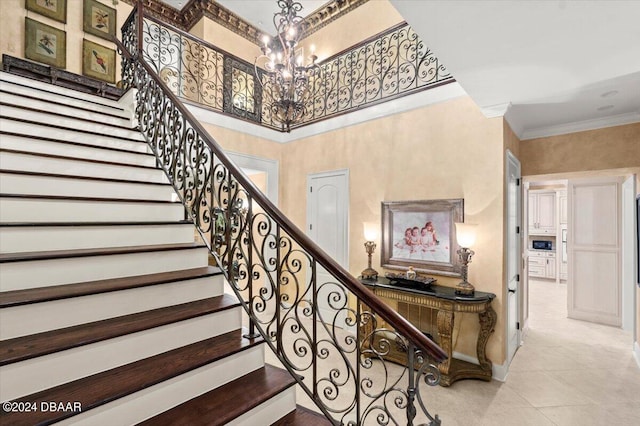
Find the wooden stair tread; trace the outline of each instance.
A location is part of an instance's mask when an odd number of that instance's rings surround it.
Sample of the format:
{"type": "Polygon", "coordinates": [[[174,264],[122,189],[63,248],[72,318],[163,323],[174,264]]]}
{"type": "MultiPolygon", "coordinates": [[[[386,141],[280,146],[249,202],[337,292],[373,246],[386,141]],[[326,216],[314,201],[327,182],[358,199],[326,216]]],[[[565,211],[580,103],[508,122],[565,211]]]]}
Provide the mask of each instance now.
{"type": "Polygon", "coordinates": [[[178,221],[128,221],[116,222],[112,221],[96,222],[0,222],[0,227],[78,227],[94,227],[127,226],[147,226],[170,225],[194,225],[190,220],[180,220],[178,221]]]}
{"type": "Polygon", "coordinates": [[[49,331],[0,341],[0,366],[97,342],[132,333],[229,309],[239,306],[239,302],[231,296],[224,295],[185,303],[122,316],[49,331]]]}
{"type": "MultiPolygon", "coordinates": [[[[49,99],[45,100],[36,96],[24,94],[25,93],[16,93],[9,90],[4,89],[0,89],[0,93],[11,95],[23,98],[29,99],[54,105],[58,105],[68,107],[101,115],[124,120],[127,120],[127,118],[117,114],[88,108],[85,106],[71,105],[49,99]]],[[[3,81],[3,83],[12,84],[9,82],[3,81]]],[[[102,105],[106,107],[111,107],[106,105],[102,105]]],[[[76,98],[78,100],[82,99],[76,98]]],[[[119,111],[123,111],[122,109],[119,111]]]]}
{"type": "Polygon", "coordinates": [[[224,385],[190,400],[138,424],[141,426],[184,425],[196,426],[200,425],[204,426],[223,425],[229,422],[295,384],[296,382],[287,371],[269,365],[265,366],[224,385]]]}
{"type": "MultiPolygon", "coordinates": [[[[243,330],[237,330],[201,341],[144,359],[51,388],[18,399],[14,401],[80,401],[83,412],[136,392],[244,350],[261,343],[263,339],[247,339],[242,336],[243,330]]],[[[2,413],[1,419],[3,424],[19,425],[49,424],[77,414],[72,412],[46,412],[40,411],[25,413],[2,413]]]]}
{"type": "Polygon", "coordinates": [[[5,148],[0,148],[0,153],[4,152],[7,153],[25,155],[35,157],[40,157],[79,162],[95,164],[109,165],[113,165],[121,167],[134,168],[152,170],[163,170],[155,166],[151,166],[128,163],[95,159],[75,157],[70,156],[46,153],[5,148]]]}
{"type": "Polygon", "coordinates": [[[101,280],[71,284],[67,284],[45,287],[0,292],[0,308],[29,304],[109,292],[162,284],[179,281],[208,277],[223,274],[218,268],[209,266],[205,267],[136,276],[101,280]]]}
{"type": "Polygon", "coordinates": [[[135,184],[169,186],[172,184],[161,182],[156,182],[142,181],[123,179],[108,178],[89,176],[70,175],[50,173],[36,172],[17,170],[0,169],[0,173],[21,175],[36,176],[51,178],[59,178],[81,180],[87,180],[100,181],[135,184]]]}
{"type": "Polygon", "coordinates": [[[115,202],[138,203],[147,203],[180,204],[182,203],[178,200],[173,201],[169,200],[148,200],[133,198],[119,198],[97,197],[70,196],[62,195],[49,195],[27,194],[0,193],[0,198],[34,199],[49,200],[83,201],[115,202]]]}
{"type": "MultiPolygon", "coordinates": [[[[47,137],[38,135],[39,136],[5,131],[0,131],[0,135],[13,136],[27,139],[59,143],[60,144],[70,145],[93,149],[100,150],[115,151],[123,153],[146,156],[151,157],[155,157],[155,155],[148,152],[134,151],[121,148],[88,144],[76,141],[69,141],[61,139],[47,137]]],[[[144,141],[135,141],[139,143],[147,144],[144,141]]]]}
{"type": "MultiPolygon", "coordinates": [[[[98,136],[107,137],[111,139],[116,139],[140,143],[147,144],[143,140],[109,134],[109,135],[99,132],[59,125],[20,118],[5,116],[0,116],[0,118],[19,122],[36,126],[41,126],[47,128],[52,128],[66,130],[85,134],[98,136]]],[[[125,128],[128,130],[137,131],[135,128],[125,128]]]]}
{"type": "Polygon", "coordinates": [[[298,405],[296,409],[282,418],[278,421],[272,424],[272,426],[319,426],[332,425],[331,421],[321,414],[315,412],[302,406],[298,405]]]}
{"type": "Polygon", "coordinates": [[[115,129],[128,130],[136,132],[137,129],[129,127],[122,125],[110,123],[93,119],[85,118],[44,109],[13,104],[0,101],[0,106],[16,108],[19,109],[39,113],[48,114],[63,118],[69,119],[73,119],[96,125],[105,126],[110,127],[115,129]]]}
{"type": "Polygon", "coordinates": [[[197,249],[206,247],[205,245],[197,243],[179,243],[177,244],[168,244],[141,246],[133,246],[102,248],[78,249],[52,251],[30,252],[6,253],[0,254],[0,263],[4,263],[22,261],[27,261],[56,259],[108,255],[115,255],[176,250],[193,249],[197,249]]]}

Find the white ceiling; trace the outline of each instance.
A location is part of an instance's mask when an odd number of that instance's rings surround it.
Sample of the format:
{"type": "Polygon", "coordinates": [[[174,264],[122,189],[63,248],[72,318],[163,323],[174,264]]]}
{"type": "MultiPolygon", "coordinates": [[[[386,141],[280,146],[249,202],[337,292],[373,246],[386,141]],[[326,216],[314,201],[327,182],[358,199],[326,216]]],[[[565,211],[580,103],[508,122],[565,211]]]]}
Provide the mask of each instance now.
{"type": "Polygon", "coordinates": [[[431,1],[390,0],[488,117],[506,113],[507,119],[521,138],[531,138],[640,121],[640,1],[431,1]]]}
{"type": "MultiPolygon", "coordinates": [[[[389,0],[445,65],[459,83],[488,117],[504,115],[520,138],[526,139],[640,121],[640,0],[529,0],[389,0]]],[[[270,34],[274,33],[272,19],[277,7],[276,0],[218,0],[222,5],[270,34]]],[[[322,0],[302,0],[304,17],[326,3],[322,0]]],[[[186,3],[186,0],[162,0],[169,4],[186,3]]]]}

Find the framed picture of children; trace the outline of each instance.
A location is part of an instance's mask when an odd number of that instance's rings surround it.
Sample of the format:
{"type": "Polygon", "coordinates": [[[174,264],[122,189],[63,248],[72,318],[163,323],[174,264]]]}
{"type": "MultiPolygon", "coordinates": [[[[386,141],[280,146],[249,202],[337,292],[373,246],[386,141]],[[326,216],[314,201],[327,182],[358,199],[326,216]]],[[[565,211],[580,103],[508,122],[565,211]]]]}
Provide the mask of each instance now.
{"type": "Polygon", "coordinates": [[[455,222],[463,222],[464,218],[463,205],[463,199],[446,199],[440,200],[382,202],[382,239],[381,262],[383,268],[398,269],[407,269],[412,266],[416,271],[449,276],[459,276],[459,258],[457,254],[458,247],[455,234],[455,222]]]}

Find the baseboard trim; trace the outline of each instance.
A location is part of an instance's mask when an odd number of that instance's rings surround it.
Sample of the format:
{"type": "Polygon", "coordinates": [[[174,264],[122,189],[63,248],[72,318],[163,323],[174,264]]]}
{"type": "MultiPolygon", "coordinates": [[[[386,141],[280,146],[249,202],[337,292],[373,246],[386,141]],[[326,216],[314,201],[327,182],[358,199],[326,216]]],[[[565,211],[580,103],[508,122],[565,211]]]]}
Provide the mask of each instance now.
{"type": "Polygon", "coordinates": [[[633,352],[635,360],[638,365],[639,369],[640,367],[640,345],[638,341],[637,340],[634,344],[633,352]]]}
{"type": "MultiPolygon", "coordinates": [[[[500,365],[493,363],[492,368],[492,379],[503,382],[505,382],[507,377],[508,369],[508,365],[504,364],[500,364],[500,365]]],[[[479,361],[476,357],[470,356],[459,352],[453,351],[453,357],[474,364],[479,365],[479,361]]]]}

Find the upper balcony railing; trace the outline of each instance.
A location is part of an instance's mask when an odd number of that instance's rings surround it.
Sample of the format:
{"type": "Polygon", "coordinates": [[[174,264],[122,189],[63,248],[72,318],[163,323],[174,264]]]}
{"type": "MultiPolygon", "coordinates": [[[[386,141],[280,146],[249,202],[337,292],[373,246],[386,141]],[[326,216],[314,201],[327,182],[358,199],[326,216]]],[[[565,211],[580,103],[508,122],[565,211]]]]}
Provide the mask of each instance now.
{"type": "MultiPolygon", "coordinates": [[[[396,424],[419,424],[439,425],[441,420],[429,413],[424,402],[428,387],[437,385],[440,376],[436,364],[447,358],[445,352],[420,331],[374,295],[323,251],[274,206],[235,165],[173,92],[178,90],[196,96],[196,92],[183,91],[183,87],[200,87],[202,80],[179,81],[170,89],[162,67],[170,56],[166,48],[158,48],[156,59],[163,58],[154,65],[147,62],[148,53],[138,54],[148,33],[135,8],[122,30],[122,43],[114,39],[122,53],[124,88],[136,90],[135,118],[138,126],[185,207],[187,212],[250,319],[249,334],[260,334],[279,360],[328,419],[335,425],[396,424]],[[405,366],[392,364],[386,358],[392,348],[406,355],[405,366]]],[[[223,93],[227,88],[216,85],[210,93],[223,93]]]]}
{"type": "MultiPolygon", "coordinates": [[[[353,47],[320,62],[312,82],[312,93],[305,107],[305,114],[299,123],[293,124],[292,129],[342,114],[454,81],[449,73],[408,24],[401,23],[353,47]]],[[[144,16],[142,49],[146,60],[169,88],[182,99],[239,118],[251,121],[273,129],[282,130],[282,125],[273,118],[271,111],[272,99],[268,85],[260,86],[254,65],[210,44],[152,17],[144,16]]]]}

